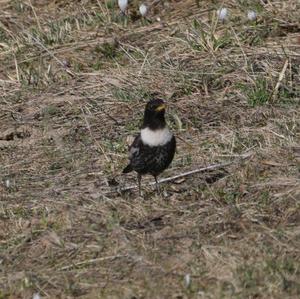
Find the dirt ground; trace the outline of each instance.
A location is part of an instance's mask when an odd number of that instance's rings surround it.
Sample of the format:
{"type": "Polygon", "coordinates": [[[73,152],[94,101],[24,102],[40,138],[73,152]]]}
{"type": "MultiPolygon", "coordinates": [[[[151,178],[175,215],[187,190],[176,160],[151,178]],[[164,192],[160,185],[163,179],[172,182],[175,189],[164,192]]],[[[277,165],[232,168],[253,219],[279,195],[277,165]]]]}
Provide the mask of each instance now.
{"type": "Polygon", "coordinates": [[[115,0],[52,1],[44,0],[0,0],[0,294],[0,298],[33,298],[34,294],[43,298],[124,298],[128,299],[193,298],[300,298],[300,84],[300,4],[298,0],[276,1],[193,1],[145,1],[149,9],[146,19],[137,14],[139,1],[130,1],[126,17],[121,15],[115,0]],[[156,194],[151,176],[143,178],[143,197],[138,196],[135,174],[121,175],[122,169],[126,166],[128,142],[139,131],[145,103],[154,96],[159,96],[168,102],[168,123],[177,138],[177,153],[171,166],[160,178],[183,176],[161,184],[162,194],[156,194]],[[230,12],[225,20],[218,20],[217,10],[224,6],[230,12]],[[246,18],[248,10],[255,10],[257,18],[251,21],[246,18]],[[189,174],[185,173],[216,165],[215,169],[189,174]]]}

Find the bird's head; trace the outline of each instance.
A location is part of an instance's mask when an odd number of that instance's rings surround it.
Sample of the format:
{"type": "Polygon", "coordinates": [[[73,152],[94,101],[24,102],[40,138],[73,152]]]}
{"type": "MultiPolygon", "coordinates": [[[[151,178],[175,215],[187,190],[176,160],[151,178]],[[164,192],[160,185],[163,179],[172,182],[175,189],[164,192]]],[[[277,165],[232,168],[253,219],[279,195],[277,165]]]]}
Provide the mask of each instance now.
{"type": "Polygon", "coordinates": [[[152,115],[163,114],[165,113],[166,106],[165,102],[161,99],[151,99],[146,105],[145,111],[146,111],[152,114],[152,115]]]}
{"type": "Polygon", "coordinates": [[[143,127],[148,127],[153,130],[158,129],[165,127],[165,119],[164,117],[166,109],[166,103],[161,99],[151,99],[146,105],[144,116],[144,120],[143,127]]]}

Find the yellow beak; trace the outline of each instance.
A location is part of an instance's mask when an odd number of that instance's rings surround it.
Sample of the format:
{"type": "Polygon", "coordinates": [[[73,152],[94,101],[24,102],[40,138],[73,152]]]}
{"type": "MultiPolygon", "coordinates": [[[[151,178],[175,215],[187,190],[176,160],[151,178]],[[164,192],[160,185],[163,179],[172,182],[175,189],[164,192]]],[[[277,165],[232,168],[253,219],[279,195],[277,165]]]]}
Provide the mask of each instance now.
{"type": "Polygon", "coordinates": [[[162,104],[155,109],[157,112],[158,112],[166,109],[166,105],[164,104],[162,104]]]}

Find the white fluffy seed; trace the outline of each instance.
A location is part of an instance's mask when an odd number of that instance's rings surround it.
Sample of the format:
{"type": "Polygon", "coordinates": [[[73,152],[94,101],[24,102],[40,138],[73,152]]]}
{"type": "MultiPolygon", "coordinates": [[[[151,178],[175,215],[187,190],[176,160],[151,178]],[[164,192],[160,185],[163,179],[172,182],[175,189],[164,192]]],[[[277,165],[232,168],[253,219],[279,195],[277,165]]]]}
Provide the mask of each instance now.
{"type": "Polygon", "coordinates": [[[118,5],[120,9],[123,13],[125,12],[128,5],[128,0],[118,0],[118,5]]]}
{"type": "Polygon", "coordinates": [[[6,188],[10,188],[10,181],[11,180],[7,179],[6,178],[5,183],[6,188]]]}
{"type": "Polygon", "coordinates": [[[38,294],[40,293],[34,293],[32,299],[41,299],[40,295],[38,294]]]}
{"type": "Polygon", "coordinates": [[[191,282],[191,278],[190,274],[186,274],[184,277],[184,279],[186,287],[189,287],[191,282]]]}
{"type": "Polygon", "coordinates": [[[223,8],[217,10],[217,15],[220,20],[224,20],[227,19],[228,15],[228,9],[223,7],[223,8]]]}
{"type": "Polygon", "coordinates": [[[257,13],[255,11],[251,10],[247,12],[247,16],[248,20],[252,21],[256,20],[257,16],[257,13]]]}
{"type": "Polygon", "coordinates": [[[139,8],[139,11],[143,18],[144,16],[145,18],[145,16],[147,13],[147,6],[145,4],[141,4],[139,8]]]}

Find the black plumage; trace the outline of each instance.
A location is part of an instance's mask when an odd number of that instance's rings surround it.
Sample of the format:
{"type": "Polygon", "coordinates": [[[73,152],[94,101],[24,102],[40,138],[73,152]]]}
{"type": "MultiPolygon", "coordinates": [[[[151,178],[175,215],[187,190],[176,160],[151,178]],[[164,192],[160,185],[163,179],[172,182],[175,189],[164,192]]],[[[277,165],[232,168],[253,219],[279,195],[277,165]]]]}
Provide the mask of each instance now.
{"type": "Polygon", "coordinates": [[[128,173],[132,171],[137,171],[138,176],[139,191],[141,195],[141,175],[150,174],[154,176],[156,183],[157,191],[158,187],[157,176],[165,170],[169,166],[173,159],[176,147],[176,141],[174,135],[169,130],[166,125],[165,116],[165,103],[160,99],[153,99],[148,102],[146,106],[141,131],[136,137],[129,149],[129,158],[130,162],[123,171],[123,173],[128,173]]]}

